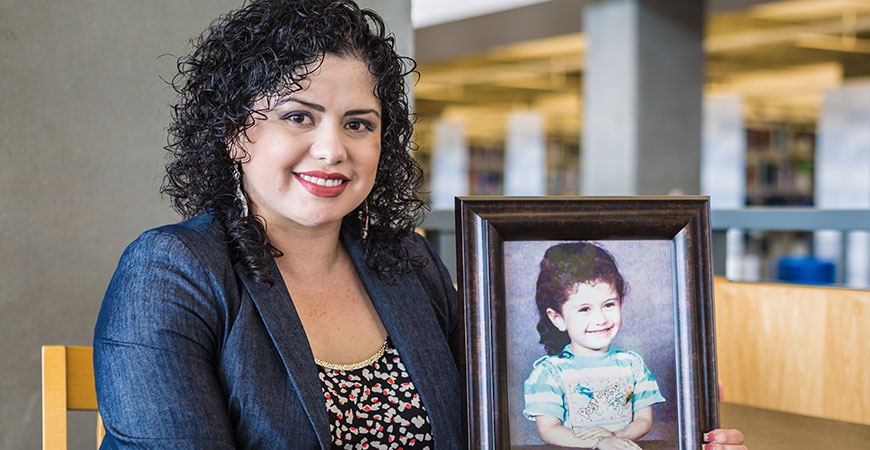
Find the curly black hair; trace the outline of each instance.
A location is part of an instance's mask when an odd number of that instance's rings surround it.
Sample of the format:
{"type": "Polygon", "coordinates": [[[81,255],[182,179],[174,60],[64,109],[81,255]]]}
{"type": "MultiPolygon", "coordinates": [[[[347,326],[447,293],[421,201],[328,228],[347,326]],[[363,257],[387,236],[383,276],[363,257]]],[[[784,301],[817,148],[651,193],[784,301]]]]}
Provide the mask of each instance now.
{"type": "Polygon", "coordinates": [[[570,341],[568,333],[555,327],[546,312],[549,308],[562,314],[562,307],[579,284],[588,284],[606,283],[612,286],[620,301],[624,300],[628,287],[619,271],[612,255],[604,249],[592,243],[585,242],[558,244],[548,248],[540,264],[540,271],[537,282],[535,299],[539,314],[537,329],[540,335],[540,343],[544,345],[548,355],[558,355],[570,341]]]}
{"type": "Polygon", "coordinates": [[[161,191],[170,197],[174,208],[186,219],[207,212],[222,227],[235,260],[241,260],[257,282],[273,283],[268,268],[269,260],[282,254],[268,242],[264,223],[258,217],[242,215],[242,202],[235,194],[234,162],[229,149],[240,148],[247,131],[272,106],[277,95],[302,89],[300,82],[317,69],[325,54],[362,58],[376,80],[374,94],[381,102],[381,153],[374,186],[367,198],[368,230],[366,237],[361,236],[362,205],[344,217],[342,227],[362,240],[367,264],[381,276],[403,273],[421,266],[421,260],[409,257],[400,238],[412,233],[424,204],[417,193],[422,181],[422,170],[411,154],[413,122],[406,91],[405,76],[416,73],[416,64],[412,59],[396,55],[394,36],[388,32],[383,20],[373,11],[361,9],[352,1],[328,0],[257,0],[218,18],[193,42],[194,52],[177,60],[178,72],[171,82],[180,99],[173,108],[167,149],[171,158],[161,191]],[[253,106],[259,99],[267,99],[267,108],[257,110],[253,106]]]}

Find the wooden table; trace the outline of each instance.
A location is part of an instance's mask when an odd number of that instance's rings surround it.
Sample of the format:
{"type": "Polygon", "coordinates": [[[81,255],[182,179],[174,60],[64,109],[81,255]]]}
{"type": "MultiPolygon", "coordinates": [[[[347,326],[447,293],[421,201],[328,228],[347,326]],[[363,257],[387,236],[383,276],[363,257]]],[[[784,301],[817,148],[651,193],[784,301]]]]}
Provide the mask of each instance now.
{"type": "Polygon", "coordinates": [[[724,403],[720,409],[720,423],[723,428],[738,428],[744,433],[747,447],[752,450],[870,450],[870,426],[817,418],[740,405],[724,403]]]}
{"type": "MultiPolygon", "coordinates": [[[[641,440],[636,443],[644,450],[679,450],[677,443],[666,441],[649,441],[641,440]]],[[[511,446],[511,450],[549,450],[566,449],[565,447],[561,447],[549,445],[519,445],[515,446],[511,446]]]]}
{"type": "MultiPolygon", "coordinates": [[[[810,417],[746,406],[724,403],[720,409],[720,423],[723,428],[736,428],[744,433],[747,447],[752,450],[870,450],[870,426],[810,417]]],[[[674,450],[678,448],[674,443],[665,441],[641,441],[636,442],[645,450],[674,450]]],[[[551,450],[563,448],[549,445],[531,445],[527,446],[511,446],[511,450],[551,450]]]]}

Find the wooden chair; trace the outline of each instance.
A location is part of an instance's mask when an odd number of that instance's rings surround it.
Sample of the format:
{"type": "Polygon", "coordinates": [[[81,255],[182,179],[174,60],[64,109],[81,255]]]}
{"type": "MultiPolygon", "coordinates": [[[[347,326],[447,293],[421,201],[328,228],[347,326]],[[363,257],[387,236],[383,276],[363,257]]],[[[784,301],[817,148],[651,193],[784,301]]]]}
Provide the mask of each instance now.
{"type": "Polygon", "coordinates": [[[93,350],[89,347],[65,346],[42,346],[42,392],[43,450],[67,450],[67,410],[82,410],[97,411],[96,447],[98,448],[105,434],[96,399],[93,363],[93,350]]]}

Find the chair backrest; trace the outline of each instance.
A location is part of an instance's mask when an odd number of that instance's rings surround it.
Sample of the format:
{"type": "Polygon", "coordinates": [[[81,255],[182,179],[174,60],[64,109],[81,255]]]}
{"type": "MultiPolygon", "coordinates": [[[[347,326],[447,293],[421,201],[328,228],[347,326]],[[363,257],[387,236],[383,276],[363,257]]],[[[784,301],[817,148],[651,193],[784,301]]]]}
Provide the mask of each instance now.
{"type": "Polygon", "coordinates": [[[95,388],[93,364],[93,350],[89,347],[65,346],[42,346],[42,390],[43,450],[67,450],[67,410],[84,410],[97,411],[96,445],[98,449],[105,433],[98,409],[95,388]]]}

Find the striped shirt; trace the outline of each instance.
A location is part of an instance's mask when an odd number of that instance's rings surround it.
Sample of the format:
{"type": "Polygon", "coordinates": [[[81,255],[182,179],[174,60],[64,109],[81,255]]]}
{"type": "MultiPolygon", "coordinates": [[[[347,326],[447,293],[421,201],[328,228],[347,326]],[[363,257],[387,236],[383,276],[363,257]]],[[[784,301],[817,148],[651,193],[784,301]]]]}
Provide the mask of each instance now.
{"type": "Polygon", "coordinates": [[[545,356],[537,360],[531,373],[524,384],[525,407],[523,413],[530,421],[540,414],[555,417],[562,421],[563,426],[574,429],[593,426],[600,426],[612,432],[630,423],[634,412],[665,400],[661,394],[657,383],[639,355],[633,352],[613,349],[602,355],[590,356],[573,355],[569,345],[558,355],[545,356]]]}

